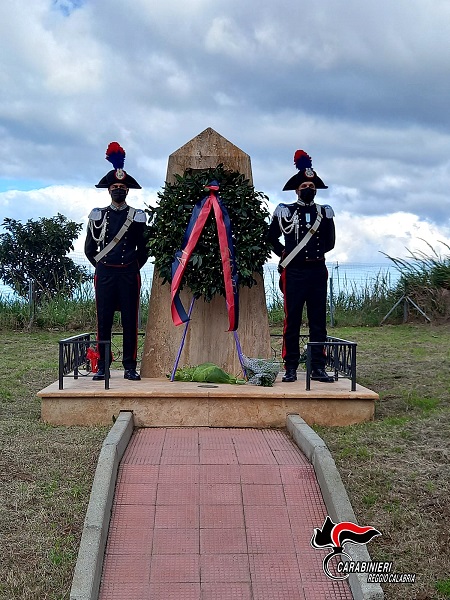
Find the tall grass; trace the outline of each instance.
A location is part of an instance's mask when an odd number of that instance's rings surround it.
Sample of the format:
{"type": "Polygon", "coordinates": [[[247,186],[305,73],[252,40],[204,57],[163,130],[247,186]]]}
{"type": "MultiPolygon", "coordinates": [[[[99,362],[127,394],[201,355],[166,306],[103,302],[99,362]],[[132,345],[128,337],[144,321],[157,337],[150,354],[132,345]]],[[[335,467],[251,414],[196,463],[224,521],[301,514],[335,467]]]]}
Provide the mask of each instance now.
{"type": "MultiPolygon", "coordinates": [[[[392,288],[388,273],[379,272],[375,278],[367,279],[363,285],[357,285],[353,282],[347,285],[345,281],[341,284],[339,292],[333,295],[330,311],[333,313],[329,320],[335,325],[344,326],[377,326],[396,303],[399,298],[396,288],[392,288]]],[[[400,309],[392,315],[392,321],[398,321],[402,315],[400,309]]]]}
{"type": "MultiPolygon", "coordinates": [[[[335,326],[378,326],[406,291],[428,316],[450,317],[450,259],[416,257],[416,262],[392,259],[398,269],[402,270],[399,282],[392,286],[389,273],[379,271],[376,277],[370,277],[362,284],[340,279],[337,294],[330,285],[328,324],[335,326]]],[[[79,285],[71,297],[60,295],[48,300],[44,300],[31,311],[28,303],[24,300],[13,300],[0,296],[0,329],[6,330],[41,329],[59,329],[67,331],[96,331],[96,314],[93,284],[85,283],[79,285]]],[[[280,326],[284,320],[283,297],[278,285],[278,274],[272,270],[265,282],[269,322],[271,326],[280,326]]],[[[149,300],[150,292],[146,288],[141,297],[140,328],[144,329],[148,318],[149,300]]],[[[401,323],[404,317],[404,308],[401,302],[389,316],[389,323],[401,323]]],[[[116,312],[115,325],[120,327],[120,315],[116,312]]],[[[306,309],[303,322],[307,325],[306,309]]]]}
{"type": "MultiPolygon", "coordinates": [[[[91,284],[85,283],[79,285],[70,298],[61,294],[49,299],[44,299],[39,303],[33,304],[21,299],[13,299],[0,296],[0,330],[13,330],[40,329],[74,331],[96,331],[96,309],[94,291],[91,284]]],[[[144,292],[141,297],[140,314],[141,327],[145,327],[147,319],[149,298],[149,292],[144,292]]],[[[120,314],[116,312],[114,326],[120,327],[120,314]]]]}
{"type": "MultiPolygon", "coordinates": [[[[339,290],[337,294],[331,285],[328,301],[328,317],[329,323],[338,326],[377,326],[399,298],[398,293],[391,285],[389,274],[381,272],[374,278],[368,278],[361,286],[345,279],[339,281],[339,290]]],[[[284,311],[283,296],[279,289],[277,276],[272,271],[269,281],[266,285],[267,290],[266,294],[269,317],[270,325],[281,325],[284,318],[284,311]]],[[[400,308],[391,315],[392,322],[400,322],[403,313],[400,308]]],[[[304,314],[304,323],[307,323],[306,308],[304,314]]]]}
{"type": "MultiPolygon", "coordinates": [[[[408,259],[400,259],[384,255],[393,262],[400,274],[400,278],[396,290],[397,297],[404,295],[409,297],[427,314],[430,319],[439,320],[450,318],[450,256],[443,256],[432,246],[424,240],[430,250],[430,254],[421,251],[409,252],[410,256],[408,259]]],[[[449,251],[450,246],[444,242],[439,242],[449,251]]]]}

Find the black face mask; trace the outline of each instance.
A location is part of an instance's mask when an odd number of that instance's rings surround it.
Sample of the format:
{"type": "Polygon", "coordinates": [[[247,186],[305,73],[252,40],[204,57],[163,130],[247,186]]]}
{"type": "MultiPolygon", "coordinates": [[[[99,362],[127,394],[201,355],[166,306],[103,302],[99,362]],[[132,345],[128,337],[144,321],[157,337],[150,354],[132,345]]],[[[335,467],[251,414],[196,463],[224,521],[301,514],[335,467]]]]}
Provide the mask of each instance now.
{"type": "Polygon", "coordinates": [[[126,199],[127,194],[127,190],[118,188],[116,189],[111,190],[111,197],[113,201],[119,204],[125,201],[126,199]]]}
{"type": "Polygon", "coordinates": [[[311,204],[314,200],[315,194],[316,194],[315,190],[309,187],[305,188],[300,190],[300,199],[306,204],[311,204]]]}

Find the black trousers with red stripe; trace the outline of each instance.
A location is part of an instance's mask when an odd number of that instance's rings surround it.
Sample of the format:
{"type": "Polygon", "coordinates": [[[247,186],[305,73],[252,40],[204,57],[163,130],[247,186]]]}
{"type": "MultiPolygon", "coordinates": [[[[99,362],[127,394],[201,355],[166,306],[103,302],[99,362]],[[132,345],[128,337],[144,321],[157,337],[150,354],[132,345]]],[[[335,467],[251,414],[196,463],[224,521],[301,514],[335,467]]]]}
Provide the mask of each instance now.
{"type": "MultiPolygon", "coordinates": [[[[122,362],[125,369],[135,369],[137,364],[138,328],[138,319],[141,279],[139,271],[135,268],[106,267],[98,264],[95,276],[95,290],[97,314],[97,340],[110,341],[115,310],[120,310],[123,333],[123,349],[122,362]]],[[[105,351],[104,344],[100,344],[98,349],[100,356],[98,363],[98,368],[105,369],[105,351]]],[[[109,356],[108,366],[112,360],[109,356]]]]}
{"type": "MultiPolygon", "coordinates": [[[[309,340],[313,342],[325,342],[327,337],[326,320],[327,288],[328,272],[324,261],[310,262],[293,265],[288,265],[281,274],[280,281],[280,287],[284,296],[284,309],[285,317],[284,321],[282,357],[286,368],[298,369],[300,354],[299,340],[303,309],[306,303],[307,316],[309,327],[309,340]]],[[[321,369],[325,368],[325,355],[323,346],[312,346],[312,369],[321,369]]]]}

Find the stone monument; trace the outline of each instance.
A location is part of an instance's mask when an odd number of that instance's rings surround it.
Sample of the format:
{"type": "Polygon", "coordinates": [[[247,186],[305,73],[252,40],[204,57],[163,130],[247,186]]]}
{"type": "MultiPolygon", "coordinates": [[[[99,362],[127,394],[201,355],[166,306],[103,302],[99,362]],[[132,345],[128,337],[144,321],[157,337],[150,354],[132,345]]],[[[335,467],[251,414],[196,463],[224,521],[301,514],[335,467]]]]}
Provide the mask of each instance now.
{"type": "MultiPolygon", "coordinates": [[[[229,373],[235,375],[242,373],[233,333],[228,331],[228,319],[224,296],[215,296],[210,303],[200,298],[195,303],[187,331],[179,366],[200,364],[206,362],[215,363],[229,373]]],[[[173,325],[171,314],[171,296],[169,283],[164,284],[155,270],[150,296],[148,320],[140,375],[145,378],[161,378],[172,372],[185,327],[173,325]]],[[[175,175],[183,175],[187,169],[201,170],[216,167],[221,163],[227,169],[241,173],[252,183],[251,161],[249,155],[210,128],[208,128],[169,156],[166,181],[175,184],[175,175]]],[[[243,353],[249,357],[271,358],[270,334],[263,278],[255,273],[256,286],[239,288],[239,326],[237,333],[243,353]]],[[[181,300],[187,308],[192,300],[192,294],[186,286],[181,292],[181,300]]]]}

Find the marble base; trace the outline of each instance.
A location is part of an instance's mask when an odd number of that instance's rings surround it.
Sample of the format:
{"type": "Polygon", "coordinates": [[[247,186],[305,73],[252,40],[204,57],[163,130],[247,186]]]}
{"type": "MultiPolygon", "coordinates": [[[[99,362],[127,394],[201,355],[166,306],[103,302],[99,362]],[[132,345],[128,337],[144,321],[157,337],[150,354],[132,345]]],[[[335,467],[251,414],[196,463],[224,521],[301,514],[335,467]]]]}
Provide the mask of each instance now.
{"type": "Polygon", "coordinates": [[[350,391],[350,380],[342,378],[332,383],[311,382],[311,390],[305,391],[305,375],[299,372],[299,380],[294,383],[281,383],[281,374],[273,387],[268,388],[250,385],[212,384],[202,384],[194,382],[171,382],[167,379],[144,378],[140,381],[134,382],[123,379],[123,371],[113,370],[111,374],[110,389],[105,391],[103,382],[93,382],[91,376],[76,379],[65,377],[63,390],[58,389],[57,381],[36,394],[41,398],[41,416],[43,421],[55,425],[110,425],[121,411],[133,411],[135,426],[142,427],[284,427],[287,415],[293,413],[300,415],[309,425],[342,426],[372,420],[378,394],[357,384],[356,391],[350,391]]]}

